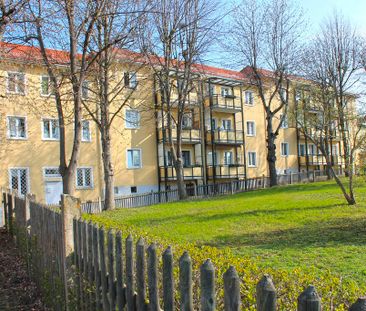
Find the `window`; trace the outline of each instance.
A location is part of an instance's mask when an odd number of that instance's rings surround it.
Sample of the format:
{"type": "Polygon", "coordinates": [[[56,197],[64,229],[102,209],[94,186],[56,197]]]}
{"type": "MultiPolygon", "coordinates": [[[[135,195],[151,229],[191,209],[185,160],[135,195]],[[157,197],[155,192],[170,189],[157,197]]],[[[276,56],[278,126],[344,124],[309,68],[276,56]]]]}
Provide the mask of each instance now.
{"type": "Polygon", "coordinates": [[[287,99],[287,90],[284,88],[280,88],[279,92],[281,100],[282,100],[286,101],[287,99]]]}
{"type": "Polygon", "coordinates": [[[8,137],[12,139],[25,139],[26,137],[26,118],[24,117],[20,117],[10,116],[7,118],[8,122],[8,137]]]}
{"type": "Polygon", "coordinates": [[[166,154],[166,163],[168,166],[172,166],[172,155],[171,151],[167,151],[166,154]]]}
{"type": "Polygon", "coordinates": [[[45,96],[54,95],[54,89],[52,85],[51,84],[50,77],[48,76],[41,76],[41,95],[45,96]]]}
{"type": "Polygon", "coordinates": [[[289,144],[285,142],[283,143],[281,143],[281,155],[284,156],[288,156],[289,154],[289,144]]]}
{"type": "Polygon", "coordinates": [[[311,155],[316,155],[316,149],[314,144],[309,144],[308,149],[308,154],[311,155]]]}
{"type": "Polygon", "coordinates": [[[26,195],[29,191],[29,179],[28,168],[11,168],[9,171],[9,185],[11,189],[16,190],[17,190],[19,194],[24,195],[26,195]]]}
{"type": "Polygon", "coordinates": [[[338,154],[338,145],[332,145],[332,154],[333,156],[337,156],[338,154]]]}
{"type": "Polygon", "coordinates": [[[217,165],[218,163],[217,158],[217,154],[216,152],[212,153],[213,152],[208,152],[207,157],[207,162],[208,162],[207,164],[212,166],[213,165],[217,165]]]}
{"type": "Polygon", "coordinates": [[[50,140],[58,140],[59,138],[59,129],[58,120],[56,119],[43,119],[43,139],[50,140]]]}
{"type": "Polygon", "coordinates": [[[248,152],[248,167],[256,167],[257,163],[256,160],[256,152],[248,152]]]}
{"type": "Polygon", "coordinates": [[[82,122],[82,141],[86,142],[90,142],[91,140],[90,121],[84,120],[82,122]]]}
{"type": "Polygon", "coordinates": [[[222,120],[222,126],[224,130],[231,130],[231,120],[222,120]]]}
{"type": "Polygon", "coordinates": [[[137,193],[137,187],[136,186],[132,186],[130,190],[132,194],[133,193],[137,193]]]}
{"type": "Polygon", "coordinates": [[[140,115],[139,111],[135,110],[127,109],[125,113],[125,121],[126,119],[125,127],[128,129],[136,129],[140,127],[140,115]]]}
{"type": "Polygon", "coordinates": [[[61,175],[58,167],[46,167],[48,168],[44,168],[43,173],[45,178],[61,178],[61,175]]]}
{"type": "Polygon", "coordinates": [[[211,122],[212,129],[215,130],[217,129],[217,120],[216,119],[212,119],[211,122]]]}
{"type": "Polygon", "coordinates": [[[93,179],[92,168],[88,167],[84,167],[80,168],[77,168],[76,175],[76,184],[77,188],[87,189],[93,187],[93,179]]]}
{"type": "Polygon", "coordinates": [[[254,136],[256,135],[255,122],[253,121],[247,121],[247,136],[254,136]]]}
{"type": "Polygon", "coordinates": [[[192,166],[191,165],[191,156],[190,151],[182,151],[183,166],[186,167],[192,166]]]}
{"type": "Polygon", "coordinates": [[[127,168],[133,169],[137,168],[141,168],[142,164],[141,163],[141,150],[139,149],[128,149],[127,152],[127,168]]]}
{"type": "Polygon", "coordinates": [[[224,163],[225,165],[229,165],[233,164],[233,153],[230,151],[225,151],[224,154],[224,163]]]}
{"type": "Polygon", "coordinates": [[[221,87],[221,94],[223,97],[230,96],[231,94],[231,89],[227,87],[221,87]]]}
{"type": "Polygon", "coordinates": [[[306,156],[306,151],[305,144],[299,144],[299,156],[306,156]]]}
{"type": "Polygon", "coordinates": [[[302,96],[301,91],[302,90],[296,90],[295,93],[295,101],[298,102],[300,101],[302,96]]]}
{"type": "Polygon", "coordinates": [[[81,92],[82,90],[82,99],[88,99],[89,97],[89,81],[85,80],[84,80],[82,84],[82,88],[81,92]]]}
{"type": "Polygon", "coordinates": [[[124,83],[126,87],[133,89],[137,87],[137,77],[135,72],[125,72],[124,75],[124,83]]]}
{"type": "Polygon", "coordinates": [[[24,73],[8,72],[8,79],[7,88],[8,92],[18,94],[25,94],[25,75],[24,73]]]}
{"type": "Polygon", "coordinates": [[[182,118],[182,127],[183,129],[187,129],[192,128],[193,115],[192,110],[191,112],[185,113],[182,118]]]}
{"type": "Polygon", "coordinates": [[[250,106],[254,105],[254,101],[253,92],[251,91],[246,91],[245,94],[245,104],[248,105],[252,105],[250,106]]]}
{"type": "Polygon", "coordinates": [[[280,121],[282,120],[281,128],[286,129],[288,128],[288,119],[287,115],[285,116],[284,117],[281,113],[280,117],[280,121]]]}

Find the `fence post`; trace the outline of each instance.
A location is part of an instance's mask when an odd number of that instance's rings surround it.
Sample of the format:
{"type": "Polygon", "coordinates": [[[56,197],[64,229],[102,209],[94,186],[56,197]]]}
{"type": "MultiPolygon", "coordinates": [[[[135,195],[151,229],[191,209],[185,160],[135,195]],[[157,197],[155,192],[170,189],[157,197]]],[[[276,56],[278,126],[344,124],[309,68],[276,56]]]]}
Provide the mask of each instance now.
{"type": "Polygon", "coordinates": [[[316,175],[315,170],[311,173],[313,173],[313,182],[317,181],[316,180],[316,175]]]}
{"type": "Polygon", "coordinates": [[[189,252],[184,252],[179,261],[179,268],[180,280],[179,284],[180,286],[181,306],[181,310],[184,311],[193,311],[193,307],[192,286],[192,266],[191,259],[188,253],[189,252]]]}
{"type": "Polygon", "coordinates": [[[224,310],[227,311],[240,311],[241,307],[240,288],[240,281],[237,273],[234,267],[230,265],[230,268],[225,272],[223,276],[224,282],[224,310]]]}
{"type": "Polygon", "coordinates": [[[137,299],[137,310],[139,311],[143,311],[145,307],[146,295],[146,291],[145,274],[146,270],[145,257],[145,243],[143,238],[139,238],[139,239],[136,245],[136,277],[137,299]]]}
{"type": "Polygon", "coordinates": [[[321,300],[319,296],[316,291],[314,286],[311,285],[303,291],[298,298],[298,306],[297,310],[300,311],[321,311],[321,300]]]}
{"type": "Polygon", "coordinates": [[[201,292],[201,311],[214,311],[215,309],[215,274],[214,267],[210,259],[209,259],[205,261],[205,263],[201,266],[200,270],[201,292]]]}
{"type": "Polygon", "coordinates": [[[164,310],[167,311],[173,311],[174,309],[174,286],[173,263],[173,256],[171,247],[170,246],[164,251],[163,256],[163,292],[164,310]]]}
{"type": "Polygon", "coordinates": [[[156,243],[155,245],[154,243],[149,246],[147,250],[148,256],[148,274],[149,296],[149,310],[152,311],[158,311],[160,310],[159,301],[159,297],[158,274],[158,263],[156,251],[156,243]]]}
{"type": "Polygon", "coordinates": [[[293,181],[292,180],[292,172],[290,172],[289,176],[290,174],[289,179],[289,184],[291,185],[293,181]]]}
{"type": "Polygon", "coordinates": [[[264,275],[262,279],[259,282],[256,287],[256,289],[257,311],[275,311],[276,309],[276,292],[275,288],[271,279],[268,275],[264,275]]]}
{"type": "Polygon", "coordinates": [[[349,309],[349,311],[365,311],[366,309],[366,297],[360,297],[362,298],[358,298],[358,299],[354,304],[353,303],[349,309]]]}
{"type": "Polygon", "coordinates": [[[8,215],[8,196],[6,192],[4,192],[2,193],[3,201],[3,215],[4,223],[3,221],[6,231],[10,230],[9,229],[8,218],[7,213],[8,215]]]}
{"type": "Polygon", "coordinates": [[[70,256],[74,250],[73,224],[73,218],[81,217],[80,200],[66,194],[61,194],[61,214],[62,236],[62,243],[61,260],[64,278],[65,282],[64,287],[65,303],[67,311],[69,305],[68,296],[68,286],[67,282],[68,278],[68,270],[71,266],[72,262],[72,256],[70,256]]]}
{"type": "Polygon", "coordinates": [[[99,212],[101,213],[102,212],[102,208],[101,199],[102,198],[98,197],[98,202],[99,212]]]}
{"type": "Polygon", "coordinates": [[[262,188],[265,188],[265,176],[266,175],[262,174],[262,188]]]}

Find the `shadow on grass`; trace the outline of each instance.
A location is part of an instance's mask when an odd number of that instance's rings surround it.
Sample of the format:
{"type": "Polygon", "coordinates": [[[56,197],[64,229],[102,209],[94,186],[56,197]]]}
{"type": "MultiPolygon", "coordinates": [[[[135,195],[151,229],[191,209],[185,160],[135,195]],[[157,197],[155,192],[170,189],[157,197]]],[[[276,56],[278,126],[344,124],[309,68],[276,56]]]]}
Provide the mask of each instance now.
{"type": "Polygon", "coordinates": [[[245,246],[254,246],[259,248],[280,249],[289,247],[293,248],[312,247],[351,245],[360,245],[364,246],[366,242],[366,218],[358,218],[354,219],[346,218],[338,218],[333,220],[316,222],[297,228],[264,232],[253,234],[229,235],[223,235],[215,237],[215,243],[203,243],[219,247],[232,247],[237,248],[245,246]]]}

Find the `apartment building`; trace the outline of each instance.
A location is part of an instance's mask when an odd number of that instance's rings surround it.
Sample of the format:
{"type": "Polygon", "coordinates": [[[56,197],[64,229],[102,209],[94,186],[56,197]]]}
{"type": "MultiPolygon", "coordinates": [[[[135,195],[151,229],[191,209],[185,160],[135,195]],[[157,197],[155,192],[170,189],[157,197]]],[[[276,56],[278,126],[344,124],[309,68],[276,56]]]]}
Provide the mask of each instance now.
{"type": "MultiPolygon", "coordinates": [[[[184,178],[187,184],[207,184],[267,175],[265,116],[264,109],[254,89],[249,83],[244,71],[236,71],[208,66],[200,66],[200,72],[196,82],[197,86],[188,97],[183,123],[182,140],[183,144],[184,178]]],[[[57,114],[48,76],[38,49],[17,45],[6,45],[1,61],[0,106],[0,156],[0,187],[17,189],[22,194],[32,192],[40,200],[50,204],[58,202],[63,187],[58,169],[59,157],[59,136],[57,114]]],[[[176,137],[176,129],[169,126],[166,116],[166,108],[154,83],[154,76],[148,68],[134,65],[124,61],[126,54],[121,52],[115,69],[116,75],[126,83],[129,100],[112,126],[112,155],[115,177],[115,194],[120,195],[134,194],[167,189],[175,187],[176,175],[172,163],[167,136],[172,134],[173,142],[176,137]]],[[[81,152],[75,179],[76,196],[85,201],[103,197],[103,175],[99,130],[86,112],[83,121],[81,152]]],[[[323,168],[325,163],[311,144],[299,132],[295,123],[289,120],[282,125],[277,142],[277,161],[278,173],[288,173],[323,168]]],[[[60,51],[48,50],[61,70],[67,69],[67,53],[60,51]]],[[[334,165],[341,167],[341,145],[339,134],[335,132],[334,143],[334,165]]],[[[70,153],[73,133],[71,105],[70,108],[70,123],[66,124],[67,152],[70,153]]],[[[92,83],[86,80],[82,95],[86,102],[92,97],[92,83]]],[[[64,99],[66,108],[70,92],[65,90],[64,99]]],[[[295,103],[295,91],[290,100],[295,103]]]]}

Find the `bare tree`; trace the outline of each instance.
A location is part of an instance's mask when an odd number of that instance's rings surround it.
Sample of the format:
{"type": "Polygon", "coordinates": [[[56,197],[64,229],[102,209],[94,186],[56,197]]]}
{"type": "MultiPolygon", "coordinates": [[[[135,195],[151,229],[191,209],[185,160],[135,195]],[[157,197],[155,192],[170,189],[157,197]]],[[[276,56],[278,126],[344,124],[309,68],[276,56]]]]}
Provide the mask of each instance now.
{"type": "MultiPolygon", "coordinates": [[[[25,6],[29,1],[30,0],[0,0],[0,39],[2,40],[5,33],[6,33],[7,27],[15,23],[18,23],[22,21],[22,20],[21,16],[25,6]]],[[[13,35],[10,36],[13,37],[13,35]]]]}
{"type": "MultiPolygon", "coordinates": [[[[363,127],[364,122],[356,105],[357,94],[349,94],[357,81],[355,74],[360,65],[358,55],[356,59],[355,53],[360,51],[358,38],[354,37],[355,42],[351,43],[350,33],[345,38],[337,40],[329,38],[335,35],[343,37],[337,30],[331,30],[331,22],[322,31],[304,50],[301,67],[303,76],[307,79],[308,91],[303,90],[295,110],[297,124],[301,133],[315,145],[326,162],[327,170],[334,177],[349,205],[356,204],[353,187],[354,164],[357,152],[361,147],[365,138],[363,127]],[[344,163],[347,174],[347,187],[343,184],[342,180],[335,174],[332,147],[334,137],[335,139],[340,132],[342,144],[344,163]],[[344,66],[344,70],[338,66],[344,66]],[[325,29],[329,35],[324,33],[325,29]],[[339,61],[333,58],[340,58],[339,61]]],[[[335,15],[334,27],[339,28],[339,17],[335,15]]],[[[343,26],[341,33],[345,30],[343,26]]]]}
{"type": "Polygon", "coordinates": [[[243,0],[240,5],[233,10],[232,22],[228,36],[230,45],[226,44],[228,49],[235,55],[237,55],[241,65],[247,66],[243,70],[250,82],[256,89],[265,112],[266,122],[267,157],[271,187],[277,184],[276,157],[276,140],[283,122],[287,116],[288,105],[289,101],[291,73],[296,72],[300,47],[300,35],[304,30],[300,28],[304,25],[301,10],[289,0],[270,0],[265,2],[256,0],[243,0]],[[277,124],[273,121],[277,119],[281,121],[277,124]],[[260,68],[270,69],[265,70],[260,68]]]}
{"type": "Polygon", "coordinates": [[[111,147],[112,142],[111,129],[114,122],[118,117],[122,117],[122,108],[130,106],[130,100],[136,89],[138,82],[136,78],[137,73],[142,66],[139,62],[141,57],[136,53],[127,50],[125,49],[131,48],[135,40],[137,24],[145,13],[147,9],[146,7],[141,7],[134,1],[127,1],[109,0],[105,7],[103,15],[99,17],[95,26],[95,32],[92,40],[90,44],[90,52],[100,54],[93,67],[93,72],[88,73],[90,77],[96,77],[90,81],[92,86],[89,90],[93,95],[82,103],[89,115],[96,124],[101,135],[102,157],[104,177],[104,203],[105,209],[109,210],[114,208],[115,201],[114,196],[114,168],[112,160],[111,147]],[[121,60],[125,70],[124,74],[117,74],[115,69],[119,60],[121,60]]]}
{"type": "Polygon", "coordinates": [[[321,60],[324,64],[327,74],[327,81],[333,92],[335,97],[335,101],[338,112],[339,124],[341,132],[341,136],[343,141],[343,154],[345,165],[345,171],[346,175],[350,175],[351,157],[351,152],[348,139],[348,132],[347,117],[348,103],[348,93],[354,91],[354,85],[358,82],[357,73],[362,67],[362,60],[363,42],[361,38],[357,33],[356,28],[351,25],[343,16],[335,12],[323,25],[321,31],[318,35],[315,41],[315,45],[322,51],[321,60]]]}
{"type": "Polygon", "coordinates": [[[75,0],[60,0],[51,2],[40,0],[30,2],[27,8],[28,20],[32,21],[27,23],[24,32],[25,40],[39,46],[43,61],[49,75],[57,110],[59,131],[60,171],[63,182],[63,193],[70,194],[74,192],[74,179],[80,152],[82,123],[82,88],[88,72],[97,59],[98,55],[90,55],[88,49],[98,18],[104,10],[105,0],[87,0],[82,3],[75,0]],[[71,102],[74,130],[72,141],[70,157],[67,152],[68,138],[65,133],[66,118],[65,114],[71,102]],[[59,81],[68,81],[67,87],[71,90],[66,98],[64,92],[65,84],[59,81]],[[53,53],[46,47],[61,48],[65,52],[53,53]],[[63,65],[67,65],[67,69],[60,70],[60,57],[63,65]]]}
{"type": "Polygon", "coordinates": [[[198,66],[203,55],[207,51],[212,40],[212,31],[214,23],[213,14],[215,10],[215,3],[207,0],[152,0],[152,7],[154,12],[147,17],[140,33],[140,41],[141,49],[154,73],[156,81],[157,90],[160,94],[166,112],[167,128],[167,141],[170,149],[173,165],[176,173],[179,198],[184,199],[187,195],[184,180],[182,149],[182,139],[183,117],[187,110],[189,103],[189,94],[198,90],[197,78],[199,73],[198,66]],[[173,137],[173,125],[176,131],[173,137]]]}

